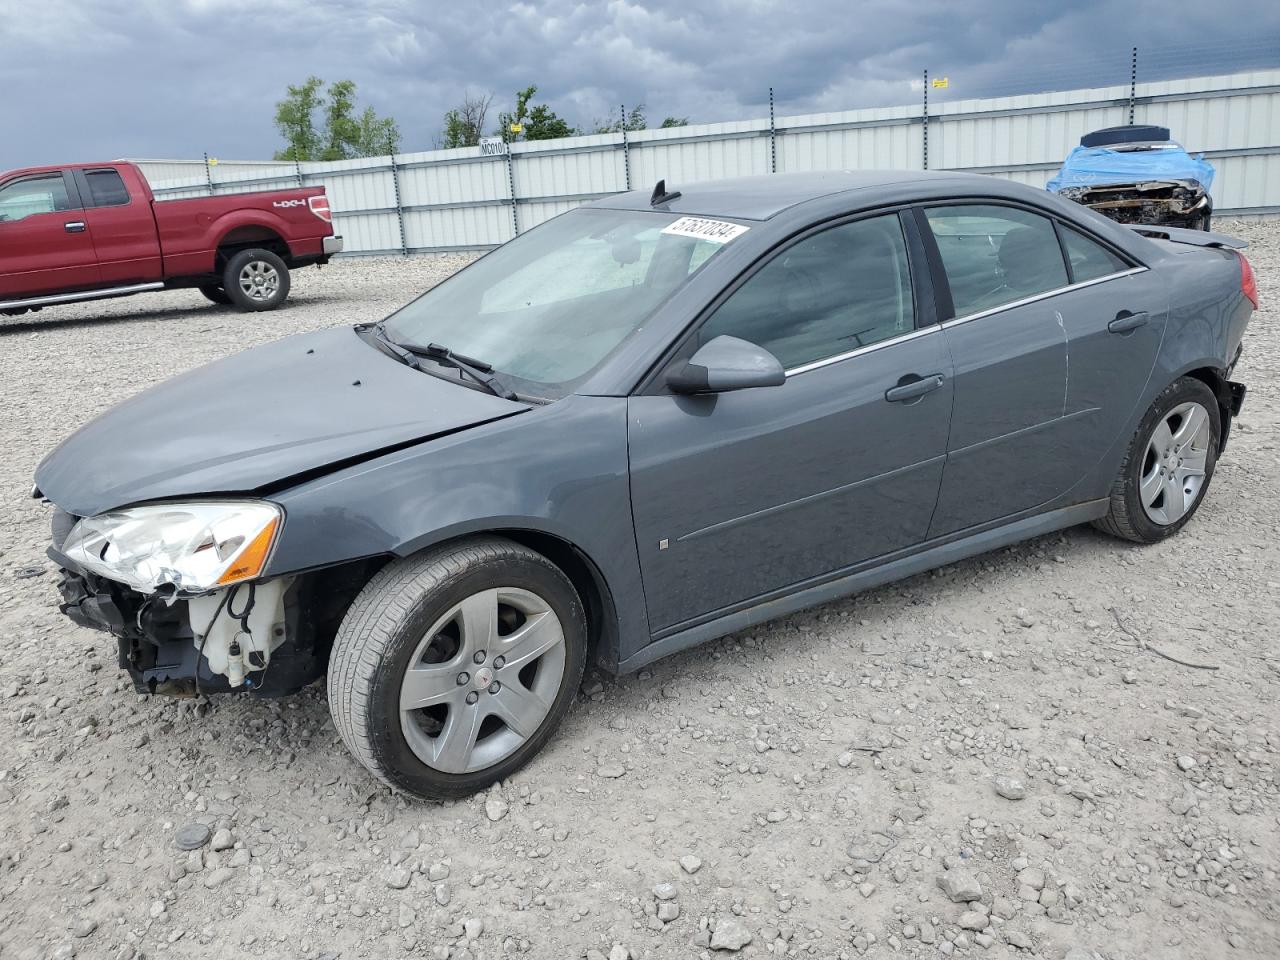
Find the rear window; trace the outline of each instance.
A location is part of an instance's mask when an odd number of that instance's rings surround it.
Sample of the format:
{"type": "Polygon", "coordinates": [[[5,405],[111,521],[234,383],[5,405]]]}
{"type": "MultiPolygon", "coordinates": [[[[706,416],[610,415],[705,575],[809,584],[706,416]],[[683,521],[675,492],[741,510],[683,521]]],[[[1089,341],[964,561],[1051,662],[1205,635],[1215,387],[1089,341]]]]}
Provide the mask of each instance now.
{"type": "Polygon", "coordinates": [[[91,205],[96,207],[128,204],[131,199],[119,173],[113,169],[101,170],[87,171],[85,176],[89,186],[91,205]]]}
{"type": "Polygon", "coordinates": [[[1103,277],[1126,270],[1129,266],[1121,258],[1095,241],[1064,225],[1060,229],[1071,268],[1073,281],[1078,283],[1103,277]]]}

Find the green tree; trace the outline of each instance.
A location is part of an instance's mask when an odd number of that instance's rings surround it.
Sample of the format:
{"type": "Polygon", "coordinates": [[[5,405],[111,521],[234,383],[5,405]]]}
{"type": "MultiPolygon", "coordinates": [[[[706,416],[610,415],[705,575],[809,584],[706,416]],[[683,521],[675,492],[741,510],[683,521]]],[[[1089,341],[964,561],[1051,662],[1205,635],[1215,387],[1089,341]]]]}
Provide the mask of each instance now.
{"type": "Polygon", "coordinates": [[[664,128],[671,128],[687,126],[689,123],[688,117],[682,117],[666,116],[659,127],[664,128]]]}
{"type": "Polygon", "coordinates": [[[398,126],[392,118],[379,118],[371,106],[357,116],[356,85],[352,80],[332,82],[325,97],[320,96],[324,81],[312,75],[301,85],[288,87],[286,98],[276,104],[276,126],[288,146],[274,154],[277,160],[334,160],[393,153],[398,150],[401,137],[398,126]],[[317,110],[323,113],[323,129],[318,128],[316,122],[317,110]]]}
{"type": "Polygon", "coordinates": [[[288,85],[286,98],[276,104],[275,125],[288,146],[274,155],[276,160],[310,160],[316,158],[320,151],[320,138],[315,125],[314,115],[321,102],[320,91],[324,82],[319,78],[311,75],[302,85],[288,85]]]}
{"type": "Polygon", "coordinates": [[[574,136],[578,132],[545,104],[529,105],[538,89],[534,84],[517,93],[514,111],[500,113],[498,134],[508,141],[523,140],[546,140],[574,136]],[[519,132],[512,130],[513,125],[519,125],[519,132]]]}
{"type": "Polygon", "coordinates": [[[459,106],[450,110],[445,114],[442,134],[438,141],[438,146],[443,149],[476,146],[483,135],[487,114],[493,98],[493,94],[475,95],[468,92],[459,106]]]}
{"type": "Polygon", "coordinates": [[[603,133],[615,133],[623,131],[636,131],[646,129],[647,123],[645,115],[645,105],[641,104],[624,114],[610,121],[595,120],[593,132],[598,134],[603,133]]]}

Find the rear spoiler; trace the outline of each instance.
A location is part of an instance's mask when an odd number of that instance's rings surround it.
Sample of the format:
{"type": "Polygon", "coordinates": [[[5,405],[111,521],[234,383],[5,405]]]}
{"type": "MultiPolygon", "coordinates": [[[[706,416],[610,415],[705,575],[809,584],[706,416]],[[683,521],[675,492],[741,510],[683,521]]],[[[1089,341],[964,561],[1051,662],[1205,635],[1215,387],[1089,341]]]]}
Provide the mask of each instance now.
{"type": "Polygon", "coordinates": [[[1220,234],[1183,228],[1144,224],[1125,224],[1132,230],[1144,236],[1185,244],[1204,247],[1215,247],[1239,250],[1247,248],[1248,242],[1220,234]]]}

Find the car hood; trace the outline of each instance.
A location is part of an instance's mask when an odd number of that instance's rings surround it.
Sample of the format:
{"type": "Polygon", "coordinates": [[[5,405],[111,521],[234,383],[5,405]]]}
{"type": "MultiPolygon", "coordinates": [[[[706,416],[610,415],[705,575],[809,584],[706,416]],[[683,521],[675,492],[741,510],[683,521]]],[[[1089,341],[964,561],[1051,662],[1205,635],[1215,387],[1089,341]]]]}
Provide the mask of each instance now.
{"type": "Polygon", "coordinates": [[[352,328],[344,327],[289,337],[201,367],[155,386],[117,405],[67,438],[37,467],[36,484],[41,494],[68,512],[83,516],[146,500],[213,494],[252,493],[462,429],[523,412],[529,407],[410,368],[363,340],[352,328]]]}

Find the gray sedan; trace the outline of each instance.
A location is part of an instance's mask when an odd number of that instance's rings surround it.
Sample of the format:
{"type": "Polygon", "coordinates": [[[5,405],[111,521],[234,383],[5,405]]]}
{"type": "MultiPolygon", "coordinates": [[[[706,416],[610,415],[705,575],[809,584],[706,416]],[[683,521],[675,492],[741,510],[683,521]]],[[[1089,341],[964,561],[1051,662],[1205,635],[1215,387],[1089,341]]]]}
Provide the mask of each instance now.
{"type": "Polygon", "coordinates": [[[1164,228],[1147,237],[1052,195],[998,179],[954,174],[864,172],[773,176],[620,194],[570,211],[505,244],[379,323],[300,334],[211,364],[132,397],[67,439],[38,467],[36,494],[54,504],[52,555],[61,567],[61,609],[77,623],[116,635],[121,666],[144,693],[285,695],[327,674],[329,704],[340,736],[362,764],[393,787],[425,797],[462,796],[507,776],[538,753],[570,706],[587,662],[617,673],[777,616],[1047,532],[1086,522],[1140,544],[1174,535],[1199,508],[1245,392],[1231,377],[1258,294],[1248,262],[1228,237],[1164,228]]]}

